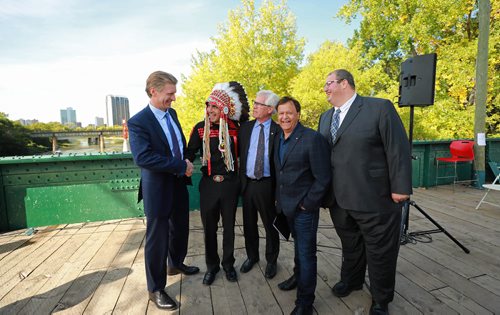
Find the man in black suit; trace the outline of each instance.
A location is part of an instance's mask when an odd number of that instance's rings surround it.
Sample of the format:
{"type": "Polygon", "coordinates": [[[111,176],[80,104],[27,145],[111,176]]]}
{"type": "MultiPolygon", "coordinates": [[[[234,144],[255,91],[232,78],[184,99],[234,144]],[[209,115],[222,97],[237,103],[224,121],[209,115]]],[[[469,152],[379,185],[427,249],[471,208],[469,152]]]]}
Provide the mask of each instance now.
{"type": "Polygon", "coordinates": [[[342,244],[343,255],[340,280],[332,289],[334,295],[344,297],[363,286],[366,268],[368,266],[372,304],[369,314],[388,314],[388,303],[393,301],[397,258],[399,246],[402,202],[409,198],[412,191],[411,182],[411,163],[409,142],[401,120],[390,100],[360,96],[356,94],[353,76],[347,70],[339,69],[328,74],[324,88],[328,101],[333,107],[321,115],[318,130],[328,141],[330,145],[331,166],[333,178],[329,205],[331,217],[342,244]]]}
{"type": "Polygon", "coordinates": [[[156,304],[158,308],[172,310],[177,309],[177,304],[165,291],[167,274],[172,275],[180,273],[190,275],[199,272],[199,267],[187,266],[183,263],[187,253],[189,226],[189,199],[186,184],[191,182],[193,166],[189,160],[183,158],[183,153],[186,143],[176,112],[170,107],[175,98],[177,79],[171,74],[157,70],[149,76],[146,83],[146,92],[150,99],[150,103],[142,110],[131,118],[128,122],[131,150],[135,163],[141,168],[141,179],[139,191],[139,200],[144,199],[144,209],[147,220],[145,251],[145,263],[149,298],[156,304]]]}
{"type": "Polygon", "coordinates": [[[290,97],[283,97],[277,104],[278,118],[282,131],[275,139],[275,147],[274,160],[276,172],[276,203],[277,211],[285,214],[294,240],[295,253],[294,258],[295,263],[294,274],[287,282],[297,282],[297,297],[292,314],[312,314],[313,310],[312,305],[315,298],[317,267],[316,245],[320,206],[330,184],[331,177],[330,166],[328,158],[328,145],[321,135],[313,130],[305,127],[299,122],[301,106],[298,101],[290,97]]]}
{"type": "Polygon", "coordinates": [[[257,224],[259,212],[266,234],[266,261],[265,278],[273,278],[277,273],[277,260],[279,252],[279,236],[273,224],[276,214],[274,199],[275,180],[274,163],[272,159],[274,148],[273,144],[275,135],[279,132],[280,128],[271,118],[279,98],[276,94],[268,90],[262,90],[257,93],[253,106],[253,116],[255,120],[244,123],[239,130],[238,137],[240,156],[240,181],[242,186],[243,208],[243,225],[247,258],[239,270],[243,273],[250,271],[255,263],[259,262],[259,236],[257,224]]]}

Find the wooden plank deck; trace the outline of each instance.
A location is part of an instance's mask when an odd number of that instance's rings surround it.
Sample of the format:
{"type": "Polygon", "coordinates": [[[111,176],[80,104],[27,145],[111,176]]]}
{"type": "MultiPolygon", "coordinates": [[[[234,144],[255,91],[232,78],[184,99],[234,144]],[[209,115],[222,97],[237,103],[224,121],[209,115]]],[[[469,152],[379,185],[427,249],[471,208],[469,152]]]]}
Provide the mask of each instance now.
{"type": "MultiPolygon", "coordinates": [[[[0,314],[163,314],[147,298],[143,251],[145,228],[142,218],[112,221],[52,226],[37,228],[37,232],[29,237],[23,230],[0,234],[0,314]]],[[[395,300],[390,306],[391,314],[500,314],[500,209],[484,203],[479,210],[473,210],[485,191],[461,186],[441,186],[433,189],[416,189],[412,199],[472,252],[467,255],[443,233],[432,234],[432,243],[411,243],[401,247],[398,268],[395,300]]],[[[270,280],[264,278],[265,260],[247,274],[239,274],[239,268],[245,258],[244,243],[241,222],[241,209],[238,208],[236,248],[236,265],[239,278],[237,283],[227,282],[221,271],[211,287],[203,286],[202,279],[205,269],[202,230],[199,213],[191,212],[189,249],[187,262],[201,267],[202,272],[193,276],[180,275],[169,277],[167,291],[181,303],[180,309],[169,313],[189,314],[289,314],[294,307],[295,291],[285,292],[278,289],[277,284],[290,276],[293,265],[293,242],[282,242],[277,276],[270,280]]],[[[314,307],[317,314],[367,314],[371,301],[367,279],[363,290],[354,292],[348,297],[340,299],[332,295],[331,288],[338,279],[341,260],[340,244],[327,211],[322,210],[318,235],[318,282],[314,307]]],[[[410,211],[409,231],[435,229],[434,225],[413,206],[410,211]]],[[[500,194],[493,192],[487,197],[500,205],[500,194]]],[[[261,240],[261,258],[264,258],[264,240],[261,240]]]]}

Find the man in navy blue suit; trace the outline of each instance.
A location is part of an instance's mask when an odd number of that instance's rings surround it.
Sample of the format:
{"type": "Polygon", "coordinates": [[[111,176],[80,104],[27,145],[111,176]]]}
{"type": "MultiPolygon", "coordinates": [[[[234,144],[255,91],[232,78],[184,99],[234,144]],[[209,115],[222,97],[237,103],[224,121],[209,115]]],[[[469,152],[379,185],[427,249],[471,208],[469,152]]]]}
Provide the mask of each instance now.
{"type": "Polygon", "coordinates": [[[315,295],[317,272],[317,233],[319,218],[319,211],[323,198],[329,187],[331,178],[330,165],[328,157],[328,145],[325,139],[317,132],[299,123],[301,105],[298,101],[290,97],[284,97],[277,103],[278,121],[283,131],[275,138],[274,162],[276,177],[276,208],[286,216],[294,241],[295,253],[294,257],[295,265],[292,277],[279,285],[280,289],[287,290],[297,286],[297,298],[295,302],[296,306],[291,314],[296,315],[312,314],[315,295]]]}
{"type": "Polygon", "coordinates": [[[139,200],[144,199],[144,209],[147,220],[145,251],[145,261],[147,284],[150,299],[161,309],[173,310],[177,308],[177,304],[165,291],[167,276],[181,273],[189,275],[199,272],[199,267],[187,266],[183,263],[187,253],[189,226],[189,198],[186,184],[190,184],[193,166],[189,160],[183,158],[186,142],[175,110],[170,107],[175,98],[177,79],[171,74],[157,70],[149,76],[146,83],[146,92],[150,99],[149,105],[132,117],[128,122],[131,149],[134,160],[141,170],[141,181],[139,191],[139,200]]]}

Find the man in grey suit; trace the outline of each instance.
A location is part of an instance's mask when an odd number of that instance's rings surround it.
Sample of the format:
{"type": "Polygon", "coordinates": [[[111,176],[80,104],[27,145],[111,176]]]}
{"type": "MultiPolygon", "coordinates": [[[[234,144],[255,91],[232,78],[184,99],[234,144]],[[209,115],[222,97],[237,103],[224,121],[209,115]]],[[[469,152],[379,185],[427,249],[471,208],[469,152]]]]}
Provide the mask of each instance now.
{"type": "Polygon", "coordinates": [[[340,280],[332,289],[334,296],[345,297],[353,291],[362,289],[367,265],[369,274],[372,303],[369,314],[388,314],[388,304],[393,300],[397,259],[399,246],[402,202],[406,200],[412,192],[410,146],[403,124],[390,100],[358,96],[356,92],[353,75],[346,70],[340,69],[332,72],[328,75],[324,87],[328,100],[333,107],[320,116],[319,131],[327,140],[330,146],[331,167],[333,178],[329,205],[331,217],[342,244],[342,263],[340,280]]]}
{"type": "Polygon", "coordinates": [[[292,314],[312,314],[313,310],[312,306],[315,296],[317,269],[316,242],[319,217],[319,209],[330,183],[331,177],[330,167],[328,159],[328,145],[321,135],[315,131],[300,124],[300,102],[290,97],[283,97],[277,104],[278,120],[283,132],[275,138],[275,147],[274,162],[276,170],[276,203],[277,211],[285,214],[294,240],[295,260],[294,276],[285,282],[295,282],[297,286],[297,296],[292,314]]]}

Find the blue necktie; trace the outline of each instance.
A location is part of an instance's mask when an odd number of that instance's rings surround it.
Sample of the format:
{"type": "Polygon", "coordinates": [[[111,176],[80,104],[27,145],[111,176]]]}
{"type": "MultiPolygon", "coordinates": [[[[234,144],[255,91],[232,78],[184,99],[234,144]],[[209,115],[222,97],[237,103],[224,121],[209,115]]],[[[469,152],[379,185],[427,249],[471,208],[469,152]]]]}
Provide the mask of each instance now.
{"type": "Polygon", "coordinates": [[[263,177],[264,173],[264,153],[265,149],[264,138],[264,125],[260,123],[260,131],[258,141],[256,157],[254,169],[254,175],[256,179],[260,179],[263,177]]]}
{"type": "Polygon", "coordinates": [[[167,122],[167,127],[171,136],[173,148],[172,149],[174,156],[180,159],[182,159],[182,156],[180,150],[177,136],[171,122],[170,117],[170,113],[167,111],[165,114],[166,124],[167,122]]]}
{"type": "Polygon", "coordinates": [[[332,138],[332,142],[334,142],[336,138],[340,123],[340,114],[341,110],[340,109],[336,109],[333,115],[332,122],[330,127],[330,131],[332,138]]]}

